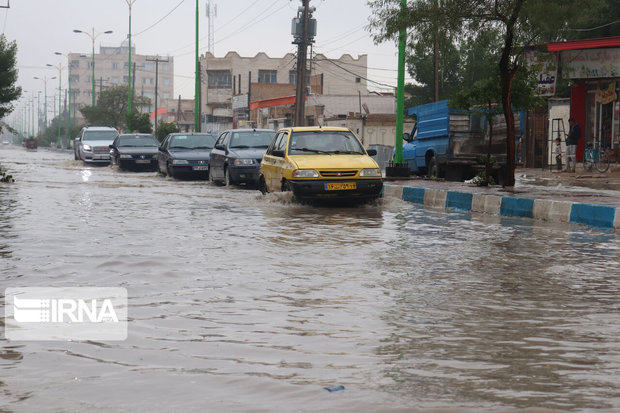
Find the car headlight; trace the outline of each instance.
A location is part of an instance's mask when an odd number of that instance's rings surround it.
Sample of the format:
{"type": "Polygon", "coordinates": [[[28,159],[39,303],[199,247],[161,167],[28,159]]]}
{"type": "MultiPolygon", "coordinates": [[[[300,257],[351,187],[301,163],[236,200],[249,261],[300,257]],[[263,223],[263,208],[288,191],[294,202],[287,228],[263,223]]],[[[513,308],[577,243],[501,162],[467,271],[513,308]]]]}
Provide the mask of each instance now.
{"type": "Polygon", "coordinates": [[[84,144],[83,145],[83,150],[90,151],[92,149],[90,145],[84,144]]]}
{"type": "Polygon", "coordinates": [[[172,164],[179,165],[186,165],[190,163],[186,160],[174,160],[173,159],[172,164]]]}
{"type": "Polygon", "coordinates": [[[370,168],[366,169],[362,169],[360,173],[360,177],[381,177],[381,170],[379,169],[373,168],[370,168]]]}
{"type": "Polygon", "coordinates": [[[252,159],[235,159],[234,161],[234,165],[237,166],[246,165],[250,165],[254,164],[254,160],[252,159]]]}
{"type": "Polygon", "coordinates": [[[122,159],[131,159],[132,157],[132,155],[125,154],[121,154],[120,157],[122,159]]]}
{"type": "Polygon", "coordinates": [[[296,178],[317,178],[319,177],[319,173],[315,170],[311,169],[297,169],[293,171],[293,177],[296,178]]]}

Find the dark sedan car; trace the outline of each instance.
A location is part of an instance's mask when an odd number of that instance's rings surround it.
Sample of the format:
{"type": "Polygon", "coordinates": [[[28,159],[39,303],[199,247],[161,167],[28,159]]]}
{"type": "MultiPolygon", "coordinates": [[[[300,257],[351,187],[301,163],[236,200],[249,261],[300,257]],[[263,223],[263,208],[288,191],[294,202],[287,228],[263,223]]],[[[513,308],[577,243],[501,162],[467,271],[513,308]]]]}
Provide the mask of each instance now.
{"type": "Polygon", "coordinates": [[[120,134],[110,146],[110,157],[112,165],[117,165],[122,169],[137,169],[156,170],[157,166],[158,141],[154,135],[150,134],[120,134]]]}
{"type": "Polygon", "coordinates": [[[183,177],[208,179],[209,171],[209,159],[210,153],[214,146],[216,139],[213,135],[205,133],[172,133],[166,137],[159,148],[158,157],[158,169],[160,173],[174,178],[183,177]]]}
{"type": "Polygon", "coordinates": [[[234,129],[225,131],[220,135],[210,156],[210,178],[213,182],[217,182],[227,185],[232,185],[243,183],[255,185],[258,183],[260,163],[265,152],[275,134],[275,130],[265,129],[234,129]]]}

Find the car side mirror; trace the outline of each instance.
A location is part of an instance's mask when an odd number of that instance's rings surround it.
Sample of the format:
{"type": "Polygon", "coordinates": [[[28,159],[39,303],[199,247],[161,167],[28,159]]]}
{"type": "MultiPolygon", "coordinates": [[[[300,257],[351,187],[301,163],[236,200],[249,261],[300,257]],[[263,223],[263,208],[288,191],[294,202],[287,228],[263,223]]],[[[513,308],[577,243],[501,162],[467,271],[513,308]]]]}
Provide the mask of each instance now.
{"type": "Polygon", "coordinates": [[[282,150],[273,150],[272,153],[273,156],[280,157],[284,157],[284,151],[282,150]]]}
{"type": "Polygon", "coordinates": [[[405,132],[404,134],[403,132],[403,140],[407,142],[411,142],[412,140],[412,138],[409,133],[405,132]]]}
{"type": "Polygon", "coordinates": [[[160,152],[164,151],[164,147],[162,146],[158,146],[158,151],[160,151],[160,152]]]}
{"type": "Polygon", "coordinates": [[[215,149],[222,150],[226,150],[226,148],[224,144],[223,144],[220,143],[215,145],[215,149]]]}
{"type": "Polygon", "coordinates": [[[109,145],[109,149],[113,149],[114,147],[114,145],[109,145]]]}
{"type": "Polygon", "coordinates": [[[367,152],[369,156],[373,156],[377,155],[377,150],[375,149],[367,149],[367,152]]]}

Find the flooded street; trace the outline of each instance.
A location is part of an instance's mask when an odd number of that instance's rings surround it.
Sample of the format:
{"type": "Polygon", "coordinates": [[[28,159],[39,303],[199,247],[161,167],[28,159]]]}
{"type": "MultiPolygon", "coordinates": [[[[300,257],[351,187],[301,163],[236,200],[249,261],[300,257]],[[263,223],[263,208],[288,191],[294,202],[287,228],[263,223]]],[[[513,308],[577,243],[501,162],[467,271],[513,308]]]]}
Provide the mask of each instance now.
{"type": "Polygon", "coordinates": [[[124,172],[109,166],[85,166],[67,153],[0,148],[0,164],[16,177],[15,184],[0,184],[0,287],[125,287],[129,294],[128,340],[115,342],[0,341],[0,410],[9,412],[104,411],[120,412],[217,411],[371,411],[411,408],[423,411],[442,408],[454,411],[542,408],[577,411],[620,410],[620,243],[617,233],[529,220],[437,211],[395,200],[357,207],[321,207],[296,204],[281,194],[260,195],[256,190],[220,187],[201,181],[179,181],[149,173],[124,172]],[[344,385],[345,391],[329,392],[323,388],[344,385]]]}

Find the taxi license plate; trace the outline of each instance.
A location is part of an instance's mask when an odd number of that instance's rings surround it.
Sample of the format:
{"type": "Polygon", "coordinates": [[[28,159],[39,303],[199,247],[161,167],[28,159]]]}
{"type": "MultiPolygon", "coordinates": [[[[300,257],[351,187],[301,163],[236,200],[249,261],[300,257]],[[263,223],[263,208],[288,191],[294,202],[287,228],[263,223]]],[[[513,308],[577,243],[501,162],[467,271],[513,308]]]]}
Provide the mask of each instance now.
{"type": "Polygon", "coordinates": [[[356,188],[356,183],[354,182],[349,182],[345,183],[326,183],[325,186],[325,190],[329,191],[334,190],[355,190],[356,188]]]}
{"type": "Polygon", "coordinates": [[[193,165],[192,170],[197,171],[203,171],[208,170],[208,166],[194,166],[193,165]]]}
{"type": "Polygon", "coordinates": [[[150,160],[136,160],[135,163],[140,164],[144,164],[149,163],[152,161],[150,160]]]}

